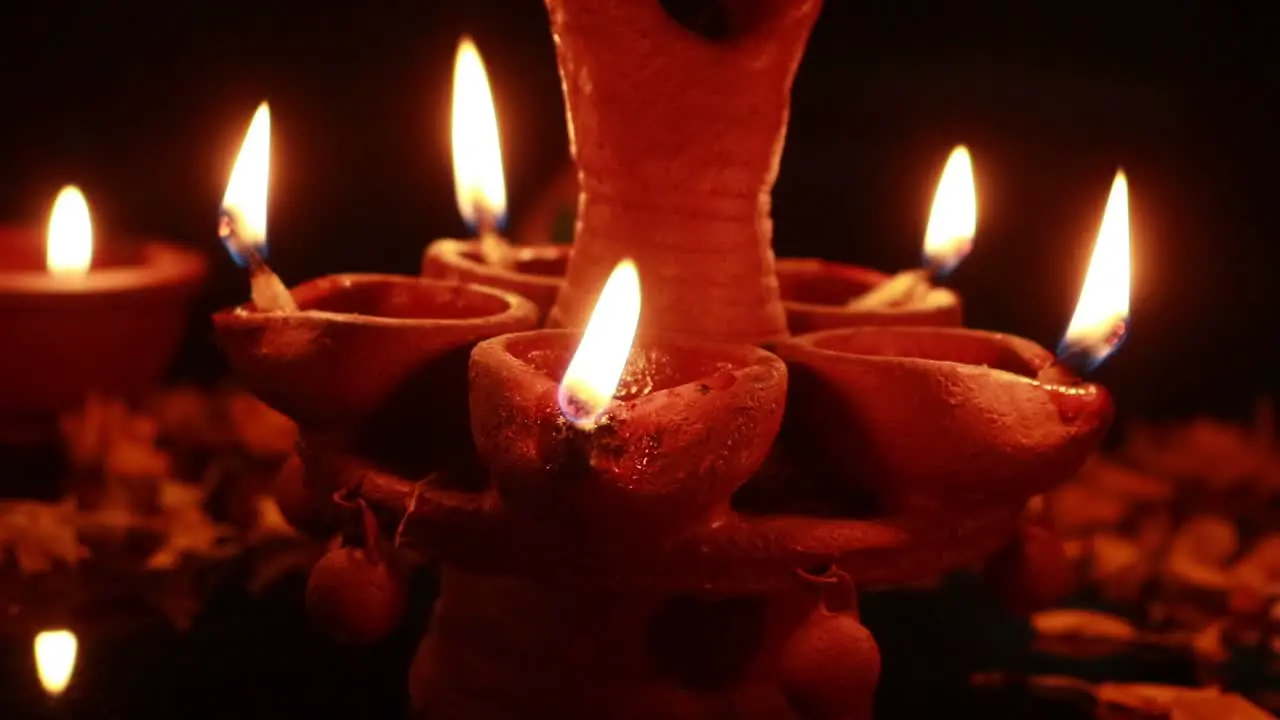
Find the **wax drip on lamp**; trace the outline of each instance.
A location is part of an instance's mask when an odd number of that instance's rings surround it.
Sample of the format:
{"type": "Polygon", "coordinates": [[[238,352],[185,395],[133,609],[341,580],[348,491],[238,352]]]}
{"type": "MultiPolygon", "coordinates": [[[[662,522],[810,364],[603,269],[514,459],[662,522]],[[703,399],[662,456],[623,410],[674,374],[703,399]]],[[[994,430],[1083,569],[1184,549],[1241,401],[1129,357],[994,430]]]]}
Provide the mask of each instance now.
{"type": "Polygon", "coordinates": [[[562,413],[569,422],[582,429],[594,428],[613,400],[627,364],[635,336],[641,309],[641,292],[637,269],[632,260],[624,259],[613,270],[599,297],[577,348],[559,385],[558,400],[562,413]]]}
{"type": "Polygon", "coordinates": [[[269,190],[271,119],[268,103],[264,101],[257,108],[235,161],[219,213],[218,234],[234,260],[250,272],[251,298],[260,311],[292,312],[299,308],[280,278],[266,265],[267,243],[267,210],[269,190]]]}
{"type": "Polygon", "coordinates": [[[510,243],[499,235],[506,221],[506,193],[500,139],[493,97],[484,63],[474,42],[466,35],[459,42],[455,62],[451,119],[451,140],[457,207],[468,227],[478,236],[482,253],[486,262],[504,267],[514,267],[510,243]]]}
{"type": "Polygon", "coordinates": [[[1118,170],[1114,179],[1076,308],[1058,350],[1059,362],[1080,372],[1094,369],[1121,346],[1129,331],[1131,270],[1131,238],[1127,179],[1123,170],[1118,170]]]}
{"type": "Polygon", "coordinates": [[[945,165],[937,186],[924,238],[923,267],[901,272],[867,292],[850,300],[847,307],[857,309],[907,304],[919,300],[929,291],[930,281],[943,278],[950,274],[971,251],[976,230],[977,208],[976,190],[970,153],[964,145],[958,145],[952,151],[945,165]]]}
{"type": "Polygon", "coordinates": [[[78,650],[78,639],[72,631],[64,629],[42,631],[36,635],[33,645],[37,675],[44,690],[51,698],[60,696],[69,685],[75,668],[78,650]]]}
{"type": "Polygon", "coordinates": [[[79,188],[73,185],[63,187],[56,198],[50,215],[46,248],[46,268],[49,273],[57,276],[81,277],[87,274],[92,264],[93,248],[93,232],[88,205],[85,197],[79,188]]]}

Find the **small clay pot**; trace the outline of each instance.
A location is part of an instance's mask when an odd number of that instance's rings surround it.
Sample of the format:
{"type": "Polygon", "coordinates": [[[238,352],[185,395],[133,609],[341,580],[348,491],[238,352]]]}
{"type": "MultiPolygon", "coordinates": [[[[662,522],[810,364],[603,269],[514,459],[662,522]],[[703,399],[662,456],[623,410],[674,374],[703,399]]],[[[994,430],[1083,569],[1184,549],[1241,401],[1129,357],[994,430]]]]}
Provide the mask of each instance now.
{"type": "Polygon", "coordinates": [[[638,339],[616,400],[593,430],[582,430],[566,421],[558,404],[558,385],[581,337],[572,331],[545,330],[500,337],[478,344],[471,357],[470,394],[472,432],[479,454],[510,508],[529,511],[551,532],[573,528],[559,526],[556,517],[573,518],[573,525],[595,521],[614,528],[603,537],[655,540],[664,530],[685,527],[690,518],[727,508],[730,495],[761,466],[779,428],[785,399],[787,371],[779,357],[753,346],[714,344],[685,339],[638,339]],[[618,526],[634,529],[617,533],[618,526]]]}
{"type": "Polygon", "coordinates": [[[207,262],[203,255],[170,243],[149,241],[129,245],[106,242],[96,249],[93,267],[83,278],[54,277],[44,269],[44,237],[37,229],[0,228],[0,337],[9,338],[0,359],[0,420],[19,423],[23,418],[39,421],[81,404],[90,391],[125,397],[153,386],[162,377],[185,333],[190,303],[206,274],[207,262]]]}
{"type": "Polygon", "coordinates": [[[1023,501],[1073,475],[1096,447],[1112,418],[1114,408],[1104,387],[1083,382],[1055,364],[1053,354],[1029,341],[1008,335],[955,328],[868,327],[833,330],[796,337],[776,349],[787,362],[792,379],[783,438],[791,451],[820,471],[869,491],[888,508],[933,510],[986,503],[1023,501]]]}
{"type": "Polygon", "coordinates": [[[514,269],[508,269],[487,263],[481,255],[479,240],[440,239],[429,244],[423,256],[422,273],[424,277],[479,284],[512,292],[529,299],[538,307],[540,325],[554,303],[562,283],[571,249],[568,245],[512,245],[514,269]]]}
{"type": "Polygon", "coordinates": [[[531,302],[512,293],[463,283],[378,274],[347,274],[322,277],[292,289],[299,313],[259,312],[250,303],[219,312],[213,318],[218,340],[238,376],[255,395],[308,430],[356,425],[391,402],[416,404],[434,415],[452,410],[455,423],[465,410],[465,401],[450,409],[434,391],[444,391],[444,397],[465,393],[465,364],[470,348],[482,339],[535,327],[537,311],[531,302]]]}
{"type": "Polygon", "coordinates": [[[777,261],[778,280],[790,332],[796,335],[837,328],[867,326],[929,326],[958,327],[963,324],[960,297],[949,288],[933,287],[921,301],[903,305],[872,309],[848,308],[847,302],[889,279],[889,275],[870,268],[816,259],[783,258],[777,261]]]}

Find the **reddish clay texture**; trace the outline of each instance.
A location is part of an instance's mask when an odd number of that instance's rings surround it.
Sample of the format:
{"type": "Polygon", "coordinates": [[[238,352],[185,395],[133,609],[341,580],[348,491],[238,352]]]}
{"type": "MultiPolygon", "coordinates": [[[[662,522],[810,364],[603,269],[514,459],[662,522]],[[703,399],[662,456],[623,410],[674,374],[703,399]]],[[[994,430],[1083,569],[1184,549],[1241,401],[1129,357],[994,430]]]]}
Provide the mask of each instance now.
{"type": "Polygon", "coordinates": [[[439,239],[429,244],[423,255],[422,275],[431,278],[477,284],[508,291],[529,299],[538,307],[540,324],[544,321],[561,288],[571,248],[563,245],[512,245],[515,269],[508,269],[484,262],[478,240],[439,239]]]}
{"type": "Polygon", "coordinates": [[[770,448],[782,418],[787,372],[778,357],[759,348],[669,339],[651,342],[642,337],[636,345],[616,399],[599,425],[586,432],[565,421],[557,401],[559,381],[581,337],[573,331],[547,330],[498,337],[477,345],[470,360],[471,435],[503,498],[513,513],[525,514],[548,533],[578,531],[585,522],[611,530],[592,542],[658,544],[661,536],[685,527],[691,519],[726,511],[731,494],[757,470],[770,448]],[[631,532],[617,532],[618,527],[633,527],[631,532]]]}
{"type": "Polygon", "coordinates": [[[793,375],[783,439],[798,456],[811,459],[814,468],[873,491],[886,508],[936,510],[996,502],[1022,502],[1074,474],[1098,444],[1113,416],[1109,394],[1101,386],[1076,380],[1055,364],[1053,354],[1029,341],[995,333],[953,328],[885,328],[836,329],[794,338],[777,348],[793,375]]]}
{"type": "Polygon", "coordinates": [[[754,343],[776,341],[788,335],[774,267],[770,194],[777,172],[787,124],[792,80],[821,5],[820,0],[744,0],[726,3],[734,33],[715,43],[679,25],[658,2],[628,2],[617,0],[547,0],[567,107],[580,190],[574,248],[564,286],[548,320],[551,326],[582,328],[609,273],[620,259],[630,256],[637,264],[646,298],[642,330],[694,335],[709,340],[754,343]]]}
{"type": "Polygon", "coordinates": [[[793,576],[789,587],[767,595],[710,597],[667,594],[644,589],[623,591],[558,584],[522,577],[468,573],[446,565],[441,569],[441,594],[428,632],[410,669],[410,694],[413,716],[435,720],[507,720],[511,718],[608,718],[612,720],[653,720],[657,718],[758,718],[762,720],[799,720],[786,701],[778,677],[778,657],[783,643],[812,611],[818,598],[793,576]]]}
{"type": "Polygon", "coordinates": [[[258,397],[295,420],[307,431],[358,425],[389,405],[413,405],[412,414],[443,416],[456,424],[465,410],[465,361],[472,346],[482,339],[535,327],[537,312],[531,302],[514,294],[467,284],[388,275],[353,274],[328,276],[306,283],[291,291],[301,310],[295,313],[263,313],[246,304],[214,315],[217,338],[238,376],[258,397]]]}
{"type": "Polygon", "coordinates": [[[871,309],[846,308],[847,302],[885,281],[890,277],[879,271],[859,266],[816,259],[784,258],[777,261],[778,280],[790,330],[793,335],[846,327],[875,326],[959,326],[963,325],[961,301],[957,294],[946,288],[934,287],[922,301],[896,306],[871,309]]]}
{"type": "Polygon", "coordinates": [[[1060,601],[1075,589],[1076,572],[1061,540],[1052,529],[1040,524],[1024,522],[1008,545],[990,559],[984,569],[984,581],[1008,609],[1018,614],[1030,614],[1047,608],[1060,601]]]}
{"type": "Polygon", "coordinates": [[[0,337],[10,338],[0,356],[0,424],[44,421],[83,402],[91,391],[125,397],[148,389],[161,379],[185,333],[190,303],[205,277],[207,263],[202,255],[166,242],[145,242],[127,247],[105,243],[96,253],[94,268],[83,278],[53,278],[44,269],[44,237],[36,230],[0,228],[0,337]]]}

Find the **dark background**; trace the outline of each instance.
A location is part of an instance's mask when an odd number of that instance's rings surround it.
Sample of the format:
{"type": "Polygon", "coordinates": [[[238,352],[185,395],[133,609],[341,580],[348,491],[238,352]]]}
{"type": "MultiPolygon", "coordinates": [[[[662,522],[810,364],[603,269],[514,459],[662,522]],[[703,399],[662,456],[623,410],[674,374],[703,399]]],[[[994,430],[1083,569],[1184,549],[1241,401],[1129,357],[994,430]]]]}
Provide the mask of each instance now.
{"type": "MultiPolygon", "coordinates": [[[[1275,392],[1277,212],[1271,196],[1277,174],[1275,37],[1280,29],[1266,5],[1138,2],[1027,3],[1012,7],[971,3],[829,0],[796,81],[792,122],[775,200],[779,255],[818,255],[893,270],[915,264],[935,179],[952,144],[969,143],[979,172],[980,232],[975,252],[951,280],[964,296],[971,325],[1024,334],[1052,348],[1069,318],[1116,165],[1129,171],[1134,219],[1134,329],[1128,344],[1099,372],[1128,414],[1165,416],[1205,411],[1243,414],[1258,394],[1275,392]]],[[[448,109],[453,53],[459,34],[472,33],[487,61],[499,111],[512,212],[518,215],[568,158],[563,109],[545,13],[539,0],[257,2],[8,2],[0,9],[0,219],[42,225],[57,187],[75,181],[86,190],[101,234],[173,237],[207,249],[215,268],[185,360],[188,372],[216,373],[205,320],[208,310],[244,300],[246,281],[214,239],[214,220],[231,162],[256,103],[270,99],[274,122],[271,228],[273,266],[290,284],[326,272],[366,270],[414,273],[427,240],[464,231],[455,209],[448,141],[448,109]]],[[[233,631],[207,631],[227,642],[170,672],[210,689],[198,699],[212,718],[239,702],[211,673],[251,667],[293,703],[378,718],[399,701],[400,673],[413,633],[376,668],[390,686],[359,684],[351,693],[375,693],[385,709],[357,712],[314,666],[291,668],[295,655],[242,648],[278,630],[280,647],[315,648],[302,637],[296,587],[284,612],[233,631]]],[[[898,668],[915,656],[923,666],[962,664],[946,647],[983,645],[982,628],[959,615],[902,605],[899,626],[915,633],[898,651],[898,668]]]]}
{"type": "MultiPolygon", "coordinates": [[[[1131,176],[1136,297],[1131,341],[1100,373],[1129,413],[1244,412],[1257,394],[1276,389],[1272,340],[1280,313],[1273,282],[1277,216],[1270,195],[1277,173],[1274,36],[1278,26],[1264,7],[1252,12],[1214,3],[1041,3],[1018,6],[898,1],[827,3],[796,81],[793,118],[775,199],[779,255],[817,254],[892,270],[915,264],[936,175],[954,142],[970,143],[979,176],[980,232],[975,252],[951,280],[965,297],[971,325],[1021,333],[1052,347],[1070,317],[1113,172],[1122,164],[1131,176]]],[[[68,181],[83,185],[103,233],[161,235],[207,247],[215,262],[215,280],[202,311],[243,299],[245,281],[213,240],[213,218],[235,152],[256,102],[269,98],[274,116],[271,234],[273,265],[290,284],[326,272],[363,269],[412,273],[429,238],[464,232],[454,206],[447,134],[452,55],[459,34],[472,33],[488,64],[499,110],[512,212],[518,215],[568,156],[562,102],[544,8],[537,0],[445,2],[220,2],[6,3],[1,15],[0,94],[5,107],[0,135],[0,219],[42,223],[56,189],[68,181]]]]}

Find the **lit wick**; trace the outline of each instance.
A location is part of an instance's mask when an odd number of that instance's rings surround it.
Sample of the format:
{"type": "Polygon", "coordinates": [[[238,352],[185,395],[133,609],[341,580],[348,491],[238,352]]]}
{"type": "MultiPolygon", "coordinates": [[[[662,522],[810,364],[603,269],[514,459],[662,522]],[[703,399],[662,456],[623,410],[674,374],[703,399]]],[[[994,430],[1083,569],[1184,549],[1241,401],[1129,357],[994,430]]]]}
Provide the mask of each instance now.
{"type": "Polygon", "coordinates": [[[267,265],[264,258],[267,236],[267,208],[270,162],[270,112],[267,102],[262,102],[256,110],[232,169],[218,218],[218,235],[236,262],[249,269],[251,299],[258,310],[266,312],[296,312],[298,307],[285,285],[267,265]]]}
{"type": "Polygon", "coordinates": [[[970,154],[965,146],[959,144],[951,153],[940,177],[925,234],[923,267],[906,270],[847,302],[847,308],[863,310],[910,305],[924,300],[931,290],[933,281],[943,278],[956,268],[971,250],[976,232],[976,193],[970,154]]]}
{"type": "Polygon", "coordinates": [[[265,312],[296,312],[299,308],[284,283],[267,264],[258,249],[260,245],[242,240],[237,228],[243,224],[237,220],[238,213],[235,208],[224,206],[219,210],[218,227],[219,237],[234,257],[249,269],[251,300],[258,309],[265,312]]]}

